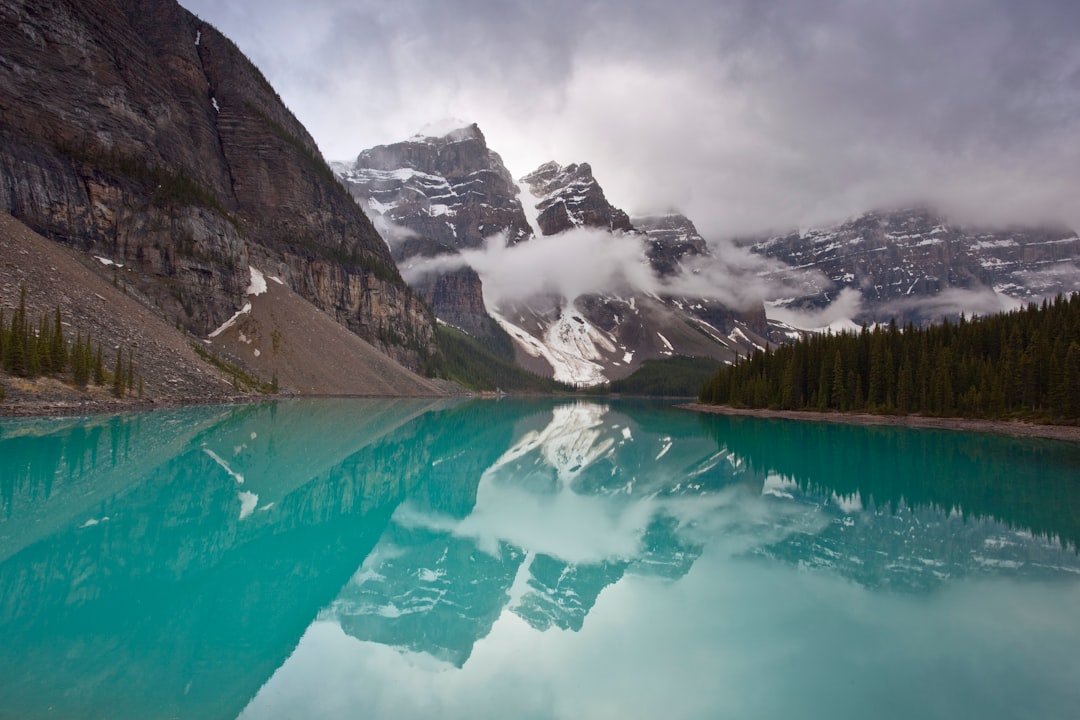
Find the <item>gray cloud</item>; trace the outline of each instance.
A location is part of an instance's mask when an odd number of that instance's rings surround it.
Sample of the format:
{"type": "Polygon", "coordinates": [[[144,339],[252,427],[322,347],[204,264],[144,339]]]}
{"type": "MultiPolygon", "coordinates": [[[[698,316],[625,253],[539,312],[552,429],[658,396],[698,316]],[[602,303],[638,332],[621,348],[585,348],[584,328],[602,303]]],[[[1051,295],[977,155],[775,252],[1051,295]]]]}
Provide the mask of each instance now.
{"type": "Polygon", "coordinates": [[[485,298],[489,305],[503,307],[539,298],[560,297],[572,300],[583,294],[621,295],[648,294],[678,296],[718,300],[731,307],[748,308],[774,297],[799,295],[812,291],[814,285],[828,282],[819,272],[780,271],[781,263],[728,243],[714,245],[711,256],[698,257],[687,263],[678,276],[660,279],[653,271],[647,260],[642,236],[610,232],[606,229],[578,228],[552,236],[537,237],[529,242],[507,247],[502,234],[489,237],[482,248],[464,249],[460,253],[409,259],[401,269],[406,281],[415,282],[425,276],[469,266],[477,272],[483,282],[485,298]]]}
{"type": "Polygon", "coordinates": [[[187,0],[185,4],[231,36],[258,64],[330,158],[346,158],[371,145],[402,139],[432,120],[451,115],[477,121],[516,177],[545,161],[589,161],[612,201],[632,212],[677,205],[710,237],[833,221],[878,206],[929,200],[961,220],[989,222],[1059,220],[1080,228],[1080,47],[1080,5],[1071,0],[909,0],[901,4],[854,0],[796,0],[525,2],[404,0],[394,3],[312,0],[301,5],[269,0],[187,0]]]}

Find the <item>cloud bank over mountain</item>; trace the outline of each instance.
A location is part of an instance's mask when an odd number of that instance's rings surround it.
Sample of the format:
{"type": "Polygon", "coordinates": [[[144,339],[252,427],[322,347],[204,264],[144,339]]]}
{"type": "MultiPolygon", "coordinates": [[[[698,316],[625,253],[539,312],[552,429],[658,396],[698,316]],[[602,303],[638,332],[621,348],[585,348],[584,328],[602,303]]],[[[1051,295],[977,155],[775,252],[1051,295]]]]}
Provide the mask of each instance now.
{"type": "Polygon", "coordinates": [[[637,213],[674,205],[691,217],[708,238],[826,222],[874,208],[927,199],[955,217],[988,223],[1059,220],[1080,227],[1080,52],[1080,6],[1070,0],[1017,3],[1004,0],[915,0],[901,4],[835,0],[693,0],[675,5],[642,0],[532,3],[485,0],[453,4],[422,0],[388,3],[312,0],[301,7],[281,0],[189,0],[184,4],[231,35],[250,54],[331,158],[345,159],[364,147],[392,141],[440,117],[459,116],[479,123],[516,176],[547,160],[587,158],[603,176],[613,203],[637,213]]]}

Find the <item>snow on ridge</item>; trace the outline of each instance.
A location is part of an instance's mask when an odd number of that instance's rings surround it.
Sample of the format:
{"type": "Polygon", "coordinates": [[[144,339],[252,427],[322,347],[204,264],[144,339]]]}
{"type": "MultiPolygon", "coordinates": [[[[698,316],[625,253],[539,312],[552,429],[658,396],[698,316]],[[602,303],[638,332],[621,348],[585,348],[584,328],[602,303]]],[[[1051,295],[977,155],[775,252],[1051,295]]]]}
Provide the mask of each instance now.
{"type": "Polygon", "coordinates": [[[249,313],[253,306],[248,302],[228,320],[215,330],[208,335],[209,338],[215,338],[226,330],[234,325],[241,315],[249,313]]]}
{"type": "Polygon", "coordinates": [[[440,139],[454,134],[459,131],[468,130],[473,124],[457,118],[443,118],[443,119],[427,124],[409,139],[411,140],[440,139]]]}

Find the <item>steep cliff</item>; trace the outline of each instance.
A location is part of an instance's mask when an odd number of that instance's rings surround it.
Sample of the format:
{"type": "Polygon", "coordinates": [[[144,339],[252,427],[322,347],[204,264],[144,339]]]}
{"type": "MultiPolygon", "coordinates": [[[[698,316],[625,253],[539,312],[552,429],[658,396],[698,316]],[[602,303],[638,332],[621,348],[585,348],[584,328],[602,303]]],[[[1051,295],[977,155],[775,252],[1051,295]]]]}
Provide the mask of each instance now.
{"type": "Polygon", "coordinates": [[[316,145],[259,72],[228,39],[171,0],[0,0],[0,207],[51,238],[107,256],[136,271],[132,282],[171,320],[203,336],[239,308],[251,261],[274,272],[299,294],[374,345],[416,368],[433,352],[433,317],[400,279],[386,245],[319,155],[316,145]]]}

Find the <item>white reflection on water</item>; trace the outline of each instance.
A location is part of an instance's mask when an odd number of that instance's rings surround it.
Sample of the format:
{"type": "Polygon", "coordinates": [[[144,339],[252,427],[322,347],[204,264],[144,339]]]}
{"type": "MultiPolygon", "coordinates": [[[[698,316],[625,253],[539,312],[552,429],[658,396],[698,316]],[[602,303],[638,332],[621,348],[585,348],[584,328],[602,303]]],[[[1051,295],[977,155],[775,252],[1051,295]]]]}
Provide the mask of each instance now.
{"type": "MultiPolygon", "coordinates": [[[[333,606],[308,628],[290,658],[268,681],[241,716],[247,718],[331,718],[356,716],[406,718],[752,718],[1080,717],[1079,624],[1073,619],[1080,599],[1080,582],[981,578],[960,573],[933,593],[883,592],[852,579],[834,548],[851,553],[850,567],[863,566],[866,550],[842,545],[855,524],[868,537],[899,532],[881,512],[864,507],[860,496],[812,498],[779,474],[731,483],[707,492],[673,492],[687,483],[638,476],[628,492],[580,485],[646,433],[607,423],[602,405],[557,407],[545,429],[527,432],[482,475],[471,514],[459,520],[403,505],[393,517],[399,527],[426,529],[468,542],[498,560],[505,545],[523,550],[496,619],[471,640],[460,666],[425,653],[346,635],[333,606]],[[576,566],[615,568],[592,587],[598,591],[583,624],[536,623],[521,604],[526,594],[557,589],[536,580],[531,563],[545,555],[576,566]],[[634,573],[632,564],[648,551],[645,538],[658,515],[674,520],[676,540],[700,552],[670,575],[634,573]]],[[[363,585],[388,559],[410,551],[382,542],[349,585],[363,585]]],[[[720,463],[714,449],[692,460],[683,479],[720,463]]],[[[680,452],[664,437],[659,450],[649,447],[649,460],[674,459],[680,452]]],[[[445,613],[438,622],[453,623],[453,599],[439,595],[445,613]]],[[[439,570],[420,568],[418,581],[442,579],[439,570]]],[[[659,468],[658,477],[679,477],[673,468],[659,468]]],[[[957,571],[971,561],[953,557],[957,571]]],[[[918,514],[901,521],[919,525],[918,514]]]]}
{"type": "MultiPolygon", "coordinates": [[[[1042,705],[1041,689],[1060,700],[1061,688],[1076,687],[1080,661],[1065,648],[1080,641],[1080,629],[1071,617],[1080,599],[1080,583],[1063,593],[1060,587],[999,581],[965,583],[933,596],[879,595],[831,575],[789,572],[738,561],[721,548],[710,548],[685,578],[675,584],[631,575],[604,590],[581,633],[554,630],[539,633],[511,612],[504,612],[461,670],[427,657],[349,638],[334,622],[317,622],[306,632],[295,652],[253,701],[242,717],[408,717],[693,718],[718,717],[1071,717],[1070,708],[1042,705]]],[[[1071,710],[1080,709],[1080,690],[1073,690],[1071,710]]]]}

